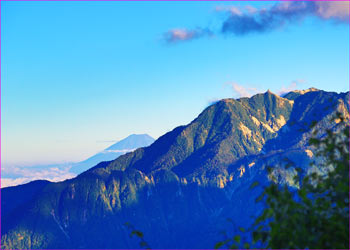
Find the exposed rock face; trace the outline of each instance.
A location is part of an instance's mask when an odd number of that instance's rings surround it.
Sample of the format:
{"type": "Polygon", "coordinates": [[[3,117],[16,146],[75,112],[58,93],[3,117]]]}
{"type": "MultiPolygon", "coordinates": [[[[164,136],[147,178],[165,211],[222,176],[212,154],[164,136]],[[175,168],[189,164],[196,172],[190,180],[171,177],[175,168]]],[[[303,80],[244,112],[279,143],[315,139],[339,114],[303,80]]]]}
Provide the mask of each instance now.
{"type": "Polygon", "coordinates": [[[263,207],[255,203],[255,199],[263,186],[271,180],[289,184],[295,173],[295,169],[285,169],[283,159],[287,158],[307,171],[310,161],[314,159],[313,149],[307,145],[313,129],[319,129],[321,136],[324,130],[338,125],[329,118],[338,110],[349,118],[349,93],[342,94],[314,90],[289,94],[282,98],[270,92],[236,100],[232,99],[225,99],[207,108],[189,125],[179,127],[161,137],[150,146],[124,155],[111,162],[103,162],[75,178],[64,182],[47,184],[44,188],[11,209],[2,217],[2,246],[9,248],[138,248],[138,240],[129,238],[129,232],[124,223],[129,222],[142,232],[149,245],[154,248],[211,248],[221,239],[220,230],[235,231],[241,226],[246,226],[252,223],[263,207]],[[252,190],[248,187],[256,180],[262,184],[259,188],[252,190]],[[269,177],[265,166],[275,167],[269,177]],[[230,217],[234,223],[234,227],[225,220],[230,217]],[[319,123],[313,128],[309,126],[314,120],[319,123]]]}

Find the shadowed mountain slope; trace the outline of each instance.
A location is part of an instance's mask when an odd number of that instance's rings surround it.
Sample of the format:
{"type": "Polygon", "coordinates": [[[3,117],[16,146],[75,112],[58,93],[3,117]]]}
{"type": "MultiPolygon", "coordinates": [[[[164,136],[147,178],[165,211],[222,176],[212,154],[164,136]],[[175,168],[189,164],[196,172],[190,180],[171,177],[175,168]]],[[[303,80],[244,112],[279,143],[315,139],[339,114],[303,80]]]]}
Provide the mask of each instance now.
{"type": "Polygon", "coordinates": [[[347,119],[349,115],[349,93],[340,94],[315,90],[303,93],[290,99],[280,97],[270,92],[236,100],[226,99],[209,106],[193,121],[188,125],[179,127],[161,137],[148,147],[141,148],[121,156],[113,161],[101,163],[73,179],[58,183],[48,184],[32,199],[18,209],[14,209],[2,218],[2,247],[11,248],[139,248],[137,238],[129,238],[130,231],[123,225],[127,221],[144,233],[144,237],[152,248],[212,248],[215,242],[221,239],[220,231],[237,232],[239,227],[251,224],[262,209],[262,204],[255,204],[255,198],[261,193],[261,188],[270,181],[265,166],[274,166],[274,173],[280,183],[289,183],[294,175],[294,169],[284,169],[283,159],[287,158],[308,171],[310,161],[314,160],[313,149],[307,143],[313,129],[320,129],[320,137],[326,129],[336,127],[336,123],[331,121],[331,116],[339,110],[347,119]],[[256,180],[262,184],[259,188],[252,190],[248,188],[256,180]],[[318,122],[316,128],[309,127],[314,120],[318,122]],[[227,218],[231,218],[235,225],[227,224],[227,218]]]}

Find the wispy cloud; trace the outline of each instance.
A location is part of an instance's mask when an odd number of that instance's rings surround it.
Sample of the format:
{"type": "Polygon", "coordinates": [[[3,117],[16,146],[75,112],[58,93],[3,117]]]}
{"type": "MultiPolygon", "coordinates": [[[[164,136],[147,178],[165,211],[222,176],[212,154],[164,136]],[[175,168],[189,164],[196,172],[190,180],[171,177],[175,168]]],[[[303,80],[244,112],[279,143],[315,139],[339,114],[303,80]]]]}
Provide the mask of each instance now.
{"type": "Polygon", "coordinates": [[[123,154],[134,151],[135,150],[137,149],[135,147],[134,149],[130,149],[116,150],[103,150],[101,153],[105,154],[110,153],[123,153],[123,154]]]}
{"type": "Polygon", "coordinates": [[[225,11],[223,12],[228,12],[234,15],[242,15],[242,12],[240,8],[235,6],[216,6],[215,9],[215,11],[220,12],[225,11]]]}
{"type": "Polygon", "coordinates": [[[211,99],[207,100],[207,102],[205,106],[205,108],[217,103],[218,102],[223,99],[221,98],[209,98],[211,99]]]}
{"type": "Polygon", "coordinates": [[[223,22],[221,30],[222,33],[230,33],[236,35],[245,35],[251,33],[263,33],[278,29],[295,22],[300,21],[309,16],[317,17],[323,20],[330,20],[338,22],[348,22],[349,14],[349,2],[339,2],[309,1],[307,2],[295,1],[285,2],[278,3],[269,8],[264,8],[254,11],[246,11],[242,9],[237,9],[237,11],[232,12],[230,9],[225,12],[229,12],[229,17],[223,22]]]}
{"type": "Polygon", "coordinates": [[[163,38],[165,42],[169,44],[184,41],[188,41],[204,37],[209,37],[213,35],[213,33],[210,29],[206,28],[204,29],[200,28],[192,29],[194,30],[176,28],[178,29],[172,29],[163,34],[163,38]]]}
{"type": "Polygon", "coordinates": [[[235,94],[239,97],[250,97],[262,91],[254,87],[244,86],[239,84],[235,82],[228,82],[230,83],[226,83],[226,85],[230,86],[235,94]]]}
{"type": "Polygon", "coordinates": [[[320,1],[316,2],[313,2],[316,4],[317,8],[316,15],[324,19],[332,19],[344,22],[349,22],[349,1],[320,1]]]}
{"type": "Polygon", "coordinates": [[[259,9],[249,5],[243,7],[235,6],[217,6],[215,9],[216,12],[223,12],[227,14],[220,26],[219,30],[215,32],[207,28],[203,28],[191,30],[183,28],[184,29],[174,29],[167,31],[162,38],[168,43],[174,43],[188,41],[208,36],[213,36],[214,33],[221,34],[230,34],[238,36],[242,36],[254,33],[264,33],[282,29],[284,27],[291,24],[303,21],[306,17],[314,17],[326,21],[333,21],[333,23],[349,23],[349,1],[283,1],[269,7],[259,8],[259,9]]]}
{"type": "Polygon", "coordinates": [[[300,79],[299,80],[295,80],[291,82],[288,86],[282,86],[277,92],[277,94],[281,96],[291,91],[293,91],[297,89],[307,81],[300,79]]]}

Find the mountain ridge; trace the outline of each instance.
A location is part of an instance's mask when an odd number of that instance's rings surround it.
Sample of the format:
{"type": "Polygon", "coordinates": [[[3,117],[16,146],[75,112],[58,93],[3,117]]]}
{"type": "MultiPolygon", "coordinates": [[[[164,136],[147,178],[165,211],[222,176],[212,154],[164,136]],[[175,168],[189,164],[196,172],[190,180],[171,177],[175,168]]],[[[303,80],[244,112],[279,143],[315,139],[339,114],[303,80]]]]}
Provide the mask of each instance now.
{"type": "Polygon", "coordinates": [[[270,181],[265,166],[274,165],[272,174],[282,183],[289,183],[295,174],[293,169],[284,169],[283,158],[288,157],[308,172],[308,164],[315,159],[312,148],[306,143],[314,128],[309,127],[314,119],[318,119],[318,129],[324,130],[338,125],[330,120],[331,116],[340,110],[348,120],[349,114],[349,92],[341,94],[322,91],[312,91],[301,95],[292,100],[280,97],[270,92],[256,95],[250,98],[225,99],[208,107],[188,125],[178,127],[162,136],[151,145],[120,156],[115,161],[103,162],[72,179],[59,183],[46,185],[33,199],[22,206],[21,211],[14,209],[2,220],[3,226],[2,245],[11,248],[138,248],[137,242],[127,238],[128,232],[122,223],[129,222],[142,231],[151,246],[157,248],[210,248],[218,239],[220,230],[235,231],[240,226],[248,226],[264,207],[254,202],[262,188],[270,181]],[[237,228],[233,230],[226,222],[226,217],[232,217],[237,228]],[[249,189],[250,184],[258,180],[262,186],[253,191],[249,189]],[[18,233],[23,237],[23,241],[18,241],[18,233]],[[105,241],[97,240],[102,237],[105,241]]]}

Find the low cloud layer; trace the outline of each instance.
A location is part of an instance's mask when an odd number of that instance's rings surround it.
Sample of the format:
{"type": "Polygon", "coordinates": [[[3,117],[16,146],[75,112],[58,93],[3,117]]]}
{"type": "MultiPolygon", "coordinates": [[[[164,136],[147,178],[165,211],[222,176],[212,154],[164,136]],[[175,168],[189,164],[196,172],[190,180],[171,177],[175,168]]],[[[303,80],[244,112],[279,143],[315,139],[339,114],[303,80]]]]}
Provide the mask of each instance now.
{"type": "Polygon", "coordinates": [[[71,167],[67,166],[63,166],[61,167],[49,167],[45,168],[35,167],[16,167],[5,170],[1,179],[1,188],[5,187],[18,185],[27,183],[36,180],[46,180],[54,182],[62,181],[76,176],[76,174],[71,173],[70,170],[71,167]]]}
{"type": "MultiPolygon", "coordinates": [[[[215,33],[222,34],[230,34],[238,36],[242,36],[254,33],[265,33],[281,29],[288,25],[302,21],[308,17],[314,17],[326,21],[331,21],[334,23],[349,23],[349,1],[291,1],[289,2],[280,2],[270,7],[257,9],[257,8],[250,6],[239,7],[235,6],[217,6],[215,10],[218,12],[223,12],[227,14],[227,16],[221,24],[220,29],[215,33]]],[[[198,28],[193,30],[185,29],[172,29],[163,34],[163,39],[168,43],[173,43],[182,42],[209,36],[213,36],[214,32],[213,32],[207,28],[198,28]]]]}

